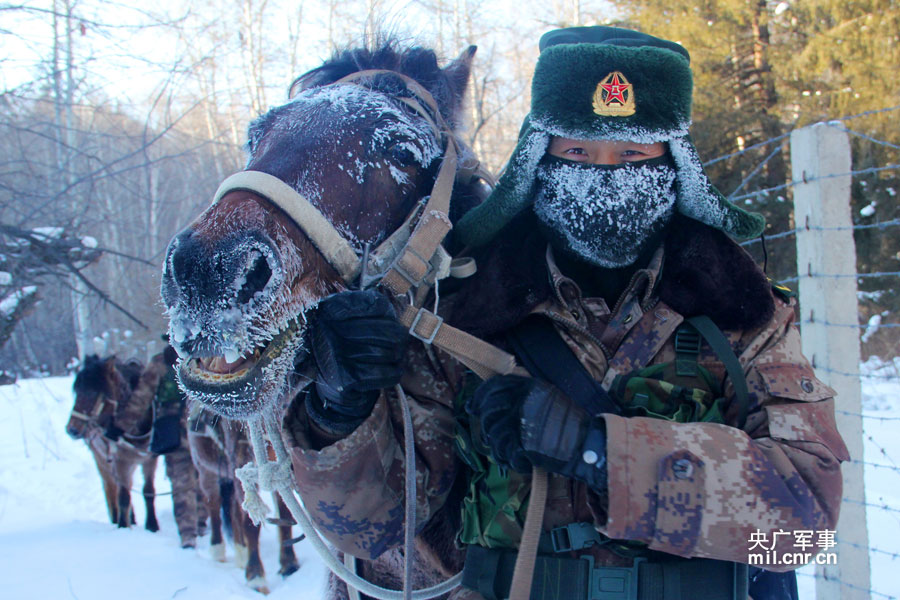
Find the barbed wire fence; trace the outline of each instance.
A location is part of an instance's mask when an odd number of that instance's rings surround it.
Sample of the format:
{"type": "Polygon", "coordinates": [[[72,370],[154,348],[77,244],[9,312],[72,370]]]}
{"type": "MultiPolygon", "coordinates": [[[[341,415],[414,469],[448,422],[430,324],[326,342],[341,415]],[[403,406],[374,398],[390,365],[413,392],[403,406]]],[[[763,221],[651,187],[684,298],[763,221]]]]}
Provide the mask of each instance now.
{"type": "MultiPolygon", "coordinates": [[[[854,223],[851,214],[850,181],[860,178],[900,172],[900,159],[877,166],[852,169],[849,139],[900,152],[900,145],[852,128],[848,124],[861,117],[900,111],[900,106],[891,106],[798,129],[706,162],[705,167],[752,152],[763,156],[727,197],[731,202],[749,205],[778,193],[794,196],[793,222],[781,225],[778,232],[743,243],[748,251],[761,252],[768,262],[767,244],[775,241],[794,242],[797,248],[797,265],[803,265],[779,281],[799,290],[798,322],[804,341],[804,353],[811,359],[818,376],[837,390],[836,420],[852,456],[843,466],[844,484],[841,517],[836,534],[838,566],[806,567],[797,572],[804,592],[814,585],[817,599],[868,598],[900,600],[900,578],[893,576],[900,566],[900,451],[893,428],[900,422],[900,358],[894,355],[861,360],[859,346],[880,331],[900,329],[900,316],[885,310],[860,323],[860,302],[874,293],[857,291],[857,284],[880,282],[882,287],[893,289],[900,270],[859,272],[853,236],[860,231],[900,240],[900,218],[854,223]],[[783,149],[790,138],[792,181],[779,185],[750,191],[749,185],[783,149]],[[846,156],[835,157],[836,148],[846,148],[846,156]],[[881,322],[886,315],[898,321],[881,322]],[[836,299],[843,291],[844,303],[836,299]]],[[[875,217],[874,202],[860,211],[858,221],[875,217]]],[[[890,198],[896,196],[896,189],[886,188],[890,198]]]]}

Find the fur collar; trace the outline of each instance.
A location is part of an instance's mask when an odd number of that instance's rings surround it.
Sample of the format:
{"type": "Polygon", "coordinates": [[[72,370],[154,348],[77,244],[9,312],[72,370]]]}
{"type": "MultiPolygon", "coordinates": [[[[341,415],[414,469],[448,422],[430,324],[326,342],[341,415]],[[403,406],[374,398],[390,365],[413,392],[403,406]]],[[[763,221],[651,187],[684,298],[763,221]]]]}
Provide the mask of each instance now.
{"type": "MultiPolygon", "coordinates": [[[[724,233],[692,219],[677,214],[666,232],[664,264],[656,292],[660,299],[685,317],[707,315],[722,329],[750,330],[764,325],[774,315],[774,299],[766,276],[747,253],[724,233]]],[[[488,246],[474,253],[478,266],[478,272],[463,284],[453,300],[448,322],[476,336],[491,337],[516,325],[538,305],[552,296],[545,256],[547,242],[539,231],[531,210],[512,221],[488,246]]]]}

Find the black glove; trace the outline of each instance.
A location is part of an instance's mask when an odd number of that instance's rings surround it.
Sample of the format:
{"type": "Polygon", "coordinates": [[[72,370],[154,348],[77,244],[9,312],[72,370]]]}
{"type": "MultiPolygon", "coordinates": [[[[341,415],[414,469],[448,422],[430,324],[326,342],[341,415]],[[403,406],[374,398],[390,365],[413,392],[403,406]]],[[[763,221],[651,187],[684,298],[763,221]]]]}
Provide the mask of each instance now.
{"type": "Polygon", "coordinates": [[[329,297],[320,302],[310,330],[312,352],[317,368],[316,388],[308,395],[307,404],[308,412],[319,425],[336,433],[349,433],[368,417],[382,389],[398,383],[402,374],[402,364],[409,332],[397,321],[391,302],[380,293],[369,290],[342,292],[329,297]]]}
{"type": "Polygon", "coordinates": [[[112,423],[106,430],[103,435],[111,441],[115,442],[119,440],[122,435],[123,435],[124,431],[112,423]]]}
{"type": "Polygon", "coordinates": [[[514,375],[493,377],[480,385],[466,403],[466,411],[473,416],[480,427],[481,439],[497,463],[520,472],[527,472],[534,466],[583,481],[597,491],[606,491],[606,438],[603,418],[591,416],[571,399],[554,386],[542,380],[514,375]]]}

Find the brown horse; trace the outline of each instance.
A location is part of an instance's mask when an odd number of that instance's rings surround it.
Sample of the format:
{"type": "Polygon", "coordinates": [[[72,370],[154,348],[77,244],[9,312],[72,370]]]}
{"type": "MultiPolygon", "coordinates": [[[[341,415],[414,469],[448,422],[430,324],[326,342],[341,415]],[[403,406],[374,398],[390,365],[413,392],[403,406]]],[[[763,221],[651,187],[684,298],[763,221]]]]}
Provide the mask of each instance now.
{"type": "MultiPolygon", "coordinates": [[[[247,170],[273,176],[306,198],[341,234],[368,272],[367,252],[403,227],[408,216],[431,192],[451,143],[460,150],[460,166],[448,213],[452,222],[483,198],[487,190],[481,182],[465,175],[477,162],[456,133],[475,48],[471,47],[445,68],[439,68],[434,51],[421,48],[400,49],[391,41],[377,48],[346,50],[293,82],[291,102],[268,112],[250,125],[247,170]],[[410,78],[426,89],[437,103],[429,119],[409,104],[432,106],[408,84],[410,78]],[[350,75],[373,70],[351,84],[340,81],[350,75]],[[436,132],[435,121],[445,121],[445,130],[436,132]]],[[[251,419],[267,409],[280,414],[312,365],[303,340],[318,301],[328,295],[361,284],[338,272],[310,236],[287,213],[258,192],[236,189],[225,193],[170,243],[164,266],[162,293],[170,320],[170,336],[181,357],[179,378],[191,397],[228,418],[251,419]]],[[[403,561],[393,550],[370,564],[364,562],[360,573],[373,581],[397,585],[403,561]]],[[[449,522],[430,532],[429,546],[451,548],[455,529],[449,522]]],[[[348,593],[332,579],[332,594],[348,593]]]]}
{"type": "MultiPolygon", "coordinates": [[[[225,194],[170,243],[164,266],[162,294],[167,306],[172,340],[182,359],[178,375],[189,394],[215,411],[235,419],[253,415],[282,398],[307,357],[303,342],[307,313],[325,296],[346,288],[346,283],[292,219],[257,192],[238,190],[225,194]]],[[[400,227],[415,205],[430,193],[441,161],[441,143],[428,121],[399,101],[411,95],[401,78],[390,74],[374,74],[361,85],[329,85],[349,74],[367,69],[388,69],[421,82],[436,99],[442,117],[455,127],[475,47],[444,69],[439,68],[433,51],[417,48],[399,51],[389,42],[378,50],[347,50],[293,83],[294,100],[263,115],[250,125],[247,170],[271,175],[299,191],[349,240],[360,257],[400,227]]],[[[475,180],[455,187],[450,220],[480,200],[484,190],[475,180]]],[[[475,161],[469,152],[460,162],[475,161]]]]}
{"type": "MultiPolygon", "coordinates": [[[[235,548],[235,562],[244,567],[248,585],[261,592],[268,593],[264,570],[259,553],[259,539],[260,527],[254,524],[242,508],[243,495],[239,485],[235,485],[234,470],[250,461],[252,453],[249,442],[240,423],[224,420],[209,412],[199,411],[190,419],[188,435],[193,461],[198,470],[201,488],[205,498],[211,521],[211,553],[216,560],[224,562],[226,558],[222,526],[222,512],[226,518],[225,526],[232,531],[235,548]]],[[[279,558],[281,567],[279,572],[284,578],[299,570],[299,564],[291,542],[291,516],[279,498],[278,505],[278,521],[280,549],[279,558]]]]}
{"type": "Polygon", "coordinates": [[[113,355],[103,360],[93,355],[86,357],[84,366],[77,375],[73,386],[76,399],[66,430],[73,439],[85,439],[94,456],[102,481],[110,519],[120,527],[128,527],[136,522],[130,498],[134,470],[140,464],[144,477],[143,494],[146,506],[145,529],[154,532],[159,529],[154,507],[154,478],[158,456],[148,451],[153,414],[149,410],[139,426],[137,435],[124,434],[118,441],[112,441],[102,434],[110,427],[117,408],[127,403],[140,377],[142,366],[137,360],[120,364],[113,355]]]}

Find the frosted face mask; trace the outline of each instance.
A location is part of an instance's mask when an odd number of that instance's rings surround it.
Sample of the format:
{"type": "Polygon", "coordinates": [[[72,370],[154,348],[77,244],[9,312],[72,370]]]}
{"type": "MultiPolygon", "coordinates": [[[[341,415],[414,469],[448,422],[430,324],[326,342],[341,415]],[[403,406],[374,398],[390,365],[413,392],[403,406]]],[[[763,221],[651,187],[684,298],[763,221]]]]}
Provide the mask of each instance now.
{"type": "Polygon", "coordinates": [[[605,268],[617,268],[633,264],[645,248],[647,242],[661,232],[673,215],[676,199],[675,187],[676,171],[667,155],[643,161],[613,165],[602,165],[578,163],[546,155],[537,168],[538,191],[534,205],[535,212],[554,243],[590,263],[605,268]]]}

